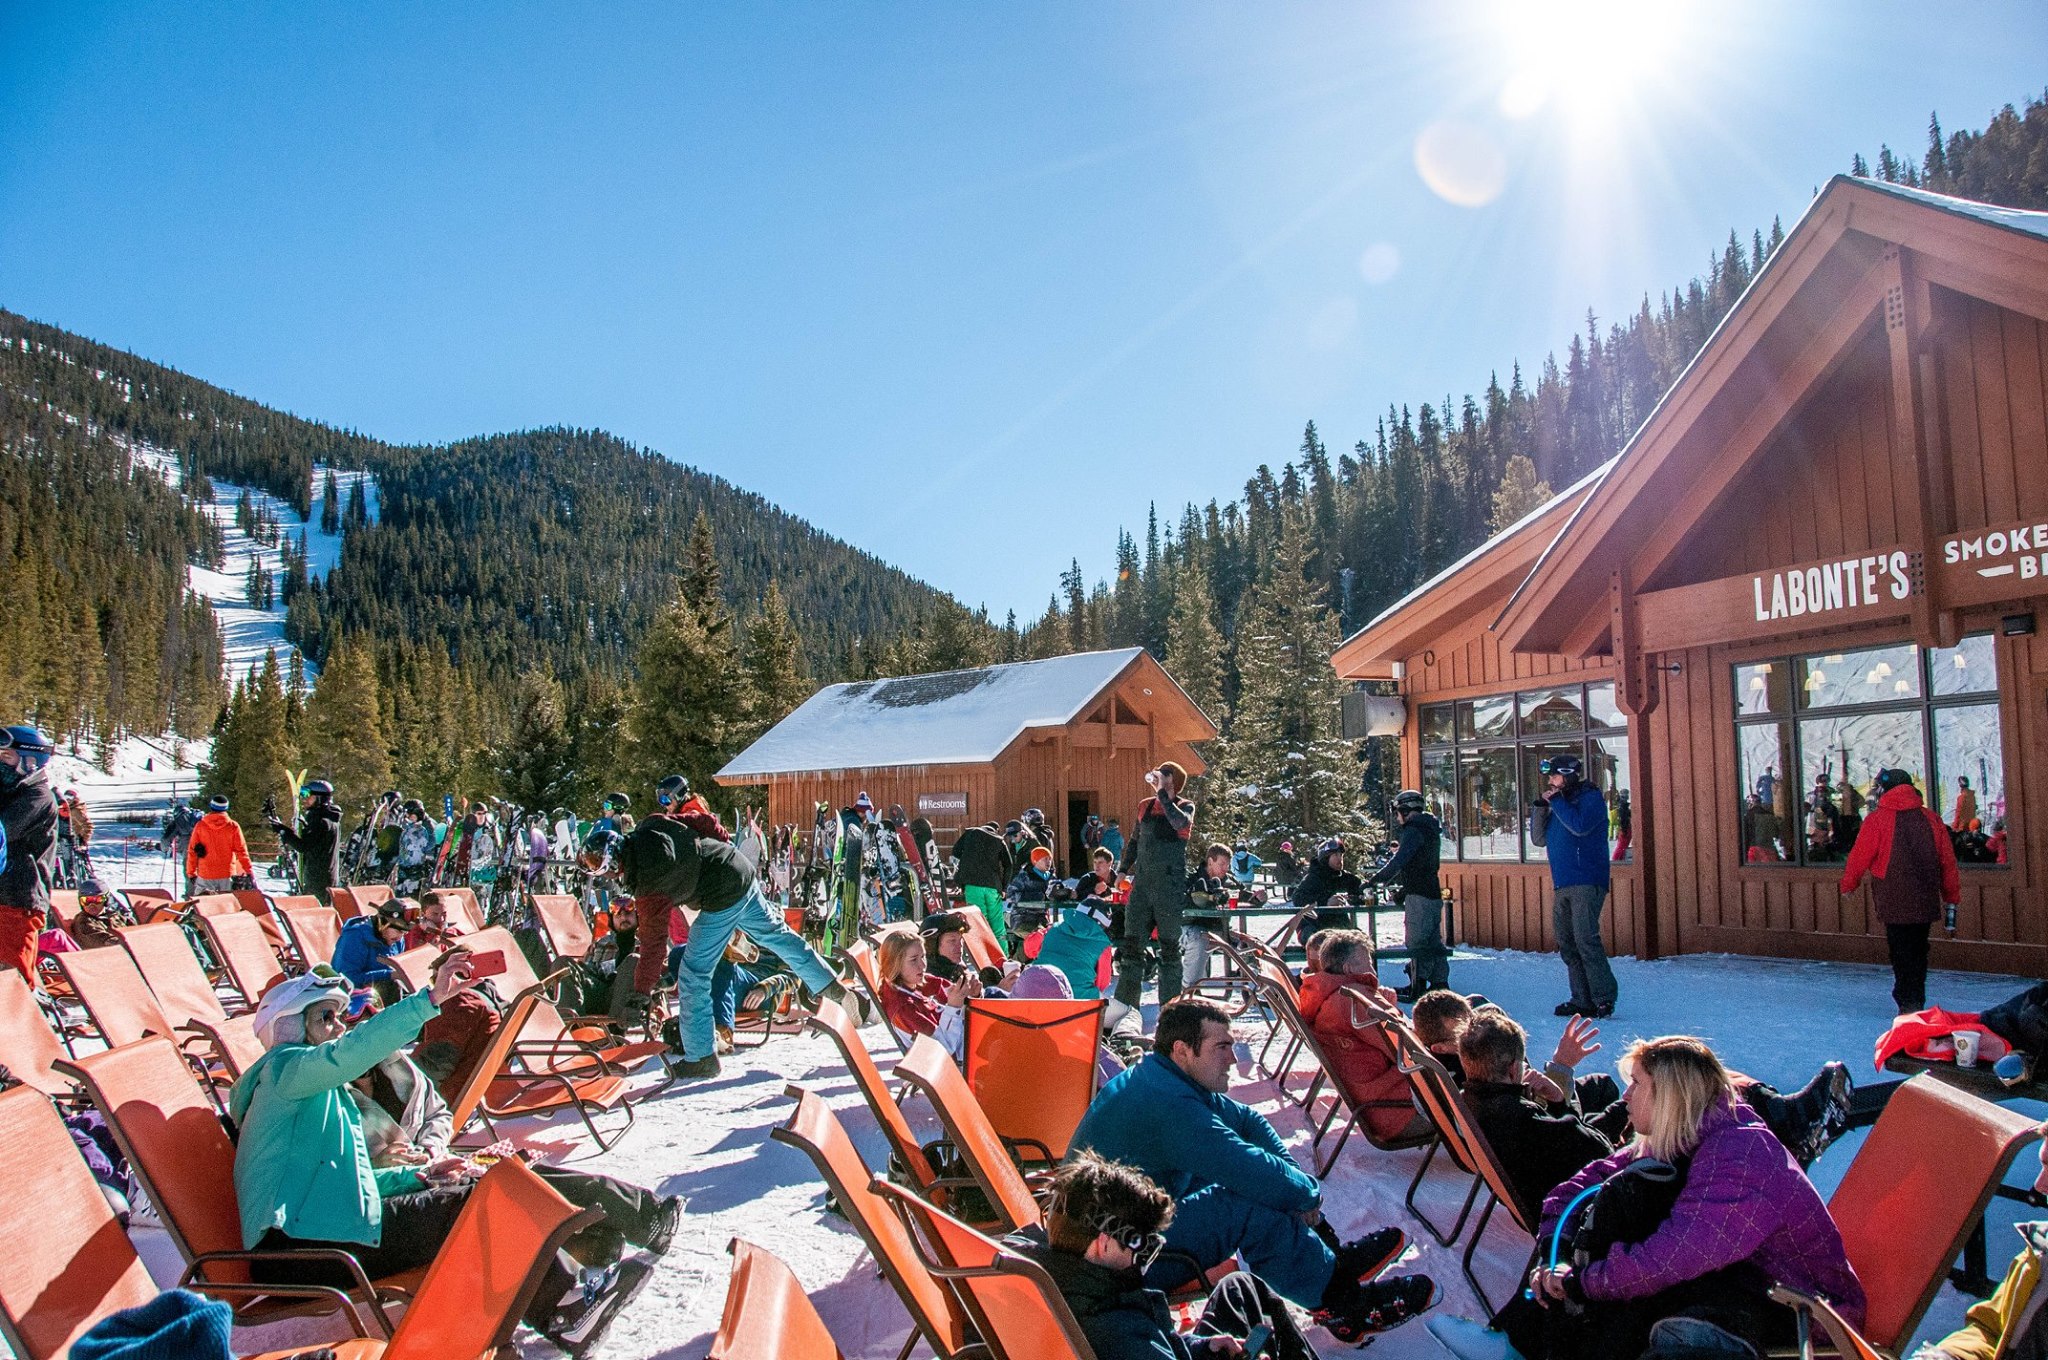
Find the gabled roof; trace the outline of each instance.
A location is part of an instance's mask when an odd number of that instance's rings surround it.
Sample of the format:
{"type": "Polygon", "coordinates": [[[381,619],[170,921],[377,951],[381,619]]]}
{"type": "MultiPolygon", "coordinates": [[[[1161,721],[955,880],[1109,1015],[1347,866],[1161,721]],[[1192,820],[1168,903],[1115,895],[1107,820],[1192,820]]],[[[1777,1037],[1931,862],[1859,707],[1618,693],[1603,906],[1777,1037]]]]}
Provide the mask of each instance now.
{"type": "Polygon", "coordinates": [[[991,762],[1028,729],[1063,726],[1081,717],[1105,692],[1136,670],[1153,676],[1159,727],[1168,740],[1201,741],[1215,736],[1215,728],[1143,648],[1128,648],[923,675],[836,684],[820,690],[721,769],[716,776],[721,783],[749,782],[775,775],[913,765],[981,764],[991,762]]]}
{"type": "Polygon", "coordinates": [[[1839,175],[1828,183],[1673,385],[1554,537],[1494,623],[1507,646],[1518,651],[1590,655],[1605,646],[1608,574],[1627,567],[1638,587],[1652,580],[1733,480],[1875,324],[1891,279],[1884,252],[1892,244],[1909,249],[1915,277],[2048,322],[2048,214],[2000,208],[1878,182],[1839,175]]]}
{"type": "Polygon", "coordinates": [[[1495,609],[1521,581],[1566,518],[1611,465],[1610,461],[1579,479],[1407,593],[1344,641],[1333,654],[1332,664],[1344,679],[1391,678],[1391,665],[1440,632],[1447,619],[1463,617],[1489,602],[1495,609]]]}

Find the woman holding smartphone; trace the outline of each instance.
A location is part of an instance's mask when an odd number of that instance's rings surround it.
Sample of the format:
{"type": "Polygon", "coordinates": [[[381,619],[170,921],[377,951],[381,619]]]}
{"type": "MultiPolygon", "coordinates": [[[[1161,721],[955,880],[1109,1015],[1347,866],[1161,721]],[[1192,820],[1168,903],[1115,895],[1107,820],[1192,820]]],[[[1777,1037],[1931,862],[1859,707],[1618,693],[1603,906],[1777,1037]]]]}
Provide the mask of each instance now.
{"type": "MultiPolygon", "coordinates": [[[[402,999],[350,1029],[343,1025],[351,988],[347,978],[323,967],[279,984],[265,994],[251,1019],[267,1052],[236,1081],[229,1108],[241,1131],[235,1162],[235,1181],[245,1249],[321,1248],[348,1252],[373,1280],[430,1264],[472,1189],[463,1160],[444,1155],[424,1163],[373,1168],[358,1109],[348,1085],[400,1050],[441,1007],[473,988],[470,952],[457,947],[437,961],[430,988],[402,999]]],[[[626,1261],[585,1276],[574,1261],[557,1253],[524,1319],[572,1355],[585,1355],[652,1269],[648,1262],[626,1261]]],[[[257,1282],[352,1286],[354,1276],[334,1263],[272,1260],[251,1265],[257,1282]]]]}

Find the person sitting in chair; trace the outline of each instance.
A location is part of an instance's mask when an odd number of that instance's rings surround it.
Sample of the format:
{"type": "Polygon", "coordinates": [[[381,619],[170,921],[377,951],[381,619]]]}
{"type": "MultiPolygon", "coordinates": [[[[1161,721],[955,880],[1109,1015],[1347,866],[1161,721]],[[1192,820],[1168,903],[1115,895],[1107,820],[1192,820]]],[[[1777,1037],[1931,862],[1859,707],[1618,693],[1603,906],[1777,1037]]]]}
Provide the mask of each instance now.
{"type": "Polygon", "coordinates": [[[1321,969],[1302,978],[1298,1007],[1332,1066],[1330,1074],[1375,1140],[1392,1140],[1425,1133],[1429,1125],[1413,1106],[1408,1077],[1398,1068],[1392,1043],[1377,1022],[1401,1020],[1393,992],[1379,984],[1370,938],[1360,931],[1339,929],[1319,933],[1321,969]],[[1367,999],[1354,1001],[1354,991],[1367,999]]]}
{"type": "Polygon", "coordinates": [[[1144,1273],[1161,1253],[1175,1208],[1173,1198],[1135,1169],[1084,1153],[1066,1163],[1054,1176],[1043,1225],[1004,1238],[1004,1245],[1043,1267],[1075,1316],[1098,1360],[1194,1360],[1198,1357],[1238,1357],[1254,1328],[1264,1327],[1271,1338],[1262,1354],[1278,1360],[1313,1360],[1315,1355],[1280,1296],[1250,1271],[1232,1271],[1213,1287],[1191,1332],[1178,1332],[1165,1294],[1146,1286],[1144,1273]]]}

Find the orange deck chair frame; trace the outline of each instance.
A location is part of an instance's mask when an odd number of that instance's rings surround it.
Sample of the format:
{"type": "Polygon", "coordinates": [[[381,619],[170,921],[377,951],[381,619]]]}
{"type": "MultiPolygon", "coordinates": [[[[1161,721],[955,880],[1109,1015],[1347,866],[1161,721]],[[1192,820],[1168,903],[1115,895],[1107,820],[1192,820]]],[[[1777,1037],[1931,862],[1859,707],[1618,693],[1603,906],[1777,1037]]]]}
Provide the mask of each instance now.
{"type": "Polygon", "coordinates": [[[378,884],[349,887],[335,887],[330,890],[330,898],[334,911],[344,919],[373,915],[379,905],[394,898],[391,886],[378,884]]]}
{"type": "Polygon", "coordinates": [[[1054,1160],[1065,1157],[1071,1140],[1095,1093],[1104,1001],[974,998],[965,1005],[965,1080],[996,1132],[1007,1140],[1038,1145],[1054,1160]]]}
{"type": "Polygon", "coordinates": [[[593,931],[579,901],[573,895],[534,893],[531,898],[536,919],[553,958],[579,960],[586,958],[594,945],[593,931]]]}
{"type": "Polygon", "coordinates": [[[482,1119],[492,1142],[497,1137],[495,1120],[549,1114],[573,1108],[602,1152],[614,1145],[635,1120],[625,1078],[610,1074],[587,1076],[515,1067],[520,1033],[542,998],[539,984],[518,993],[507,1006],[501,1023],[461,1089],[450,1098],[451,1142],[475,1116],[482,1119]],[[623,1110],[626,1121],[608,1139],[592,1113],[608,1113],[623,1110]]]}
{"type": "Polygon", "coordinates": [[[58,957],[58,966],[109,1048],[133,1043],[150,1033],[174,1040],[179,1037],[175,1026],[125,949],[103,948],[64,953],[58,957]]]}
{"type": "Polygon", "coordinates": [[[0,1062],[26,1086],[51,1097],[64,1098],[75,1094],[72,1082],[55,1070],[55,1064],[69,1056],[58,1035],[54,1032],[22,975],[13,969],[0,969],[0,1062]]]}
{"type": "Polygon", "coordinates": [[[278,905],[278,914],[283,920],[300,959],[302,970],[321,964],[331,963],[343,923],[340,915],[332,908],[316,904],[309,906],[278,905]]]}
{"type": "Polygon", "coordinates": [[[284,979],[284,972],[263,920],[245,911],[222,916],[202,917],[200,924],[215,954],[222,962],[226,978],[248,1007],[253,1008],[269,988],[284,979]]]}
{"type": "MultiPolygon", "coordinates": [[[[930,1036],[918,1036],[909,1053],[898,1064],[894,1072],[926,1096],[946,1129],[947,1138],[990,1205],[1002,1232],[1016,1231],[1036,1225],[1043,1219],[1040,1207],[1019,1165],[1011,1142],[1002,1138],[990,1123],[946,1049],[930,1036]]],[[[1050,1170],[1055,1163],[1041,1143],[1037,1160],[1050,1170]]]]}
{"type": "Polygon", "coordinates": [[[719,1327],[709,1347],[707,1360],[845,1360],[804,1289],[788,1267],[775,1254],[736,1237],[729,1244],[733,1267],[719,1327]]]}

